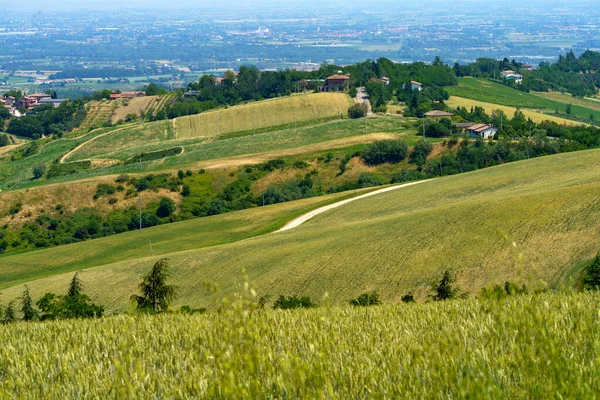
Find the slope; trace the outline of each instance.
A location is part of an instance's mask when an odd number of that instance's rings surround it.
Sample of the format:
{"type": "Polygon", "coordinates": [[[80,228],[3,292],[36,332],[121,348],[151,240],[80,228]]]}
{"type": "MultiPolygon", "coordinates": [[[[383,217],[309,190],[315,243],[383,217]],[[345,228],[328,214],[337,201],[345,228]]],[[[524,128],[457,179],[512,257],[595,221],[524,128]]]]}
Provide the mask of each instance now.
{"type": "MultiPolygon", "coordinates": [[[[178,304],[214,307],[220,296],[230,295],[241,280],[244,268],[259,294],[306,294],[317,298],[328,292],[333,303],[342,303],[366,290],[378,290],[384,300],[391,301],[411,290],[421,299],[446,268],[458,272],[458,285],[472,293],[491,283],[501,283],[508,280],[533,286],[561,284],[575,273],[579,262],[591,258],[600,248],[600,151],[592,150],[529,160],[444,178],[357,201],[316,217],[296,229],[220,246],[169,254],[173,269],[172,282],[180,287],[178,304]],[[218,296],[212,297],[202,290],[205,281],[215,282],[220,288],[218,296]]],[[[82,275],[91,296],[109,309],[124,309],[140,278],[159,257],[155,256],[115,263],[86,270],[82,275]]],[[[71,275],[63,274],[29,283],[34,296],[40,296],[47,291],[63,291],[71,275]]],[[[4,290],[4,301],[17,297],[22,287],[4,290]]]]}

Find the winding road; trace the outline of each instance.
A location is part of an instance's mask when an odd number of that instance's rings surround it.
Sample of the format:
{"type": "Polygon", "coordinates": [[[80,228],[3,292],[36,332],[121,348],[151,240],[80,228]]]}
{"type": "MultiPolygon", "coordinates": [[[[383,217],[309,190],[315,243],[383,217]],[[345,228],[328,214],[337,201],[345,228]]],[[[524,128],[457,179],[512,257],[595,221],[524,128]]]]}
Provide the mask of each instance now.
{"type": "Polygon", "coordinates": [[[436,179],[435,178],[426,180],[413,182],[385,188],[368,193],[359,196],[344,200],[325,206],[318,208],[290,221],[283,227],[273,233],[281,232],[293,229],[299,226],[318,215],[326,212],[332,209],[342,206],[351,202],[359,200],[387,192],[423,183],[436,179]]]}

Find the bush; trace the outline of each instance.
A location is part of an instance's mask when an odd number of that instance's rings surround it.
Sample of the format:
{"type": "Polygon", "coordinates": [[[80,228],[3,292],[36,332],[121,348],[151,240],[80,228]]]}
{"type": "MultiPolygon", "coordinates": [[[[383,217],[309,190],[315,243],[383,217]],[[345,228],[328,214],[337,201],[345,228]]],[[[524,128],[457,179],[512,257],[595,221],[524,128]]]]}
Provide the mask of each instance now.
{"type": "Polygon", "coordinates": [[[428,155],[433,151],[433,145],[429,142],[423,139],[416,143],[411,154],[411,161],[415,163],[416,165],[421,167],[425,165],[428,155]]]}
{"type": "Polygon", "coordinates": [[[358,182],[359,187],[363,188],[384,185],[388,183],[386,179],[374,173],[368,172],[364,172],[366,173],[361,173],[359,177],[358,182]]]}
{"type": "Polygon", "coordinates": [[[414,303],[415,301],[414,297],[411,291],[405,295],[401,297],[401,301],[405,303],[414,303]]]}
{"type": "Polygon", "coordinates": [[[166,197],[162,197],[158,208],[156,212],[156,215],[160,218],[165,218],[171,216],[176,209],[175,203],[170,198],[166,197]]]}
{"type": "Polygon", "coordinates": [[[425,179],[427,176],[423,173],[416,170],[407,169],[403,169],[398,173],[393,174],[391,178],[391,183],[400,183],[425,179]]]}
{"type": "Polygon", "coordinates": [[[362,156],[366,164],[371,165],[378,165],[387,162],[391,162],[393,163],[402,161],[406,156],[408,150],[408,146],[404,141],[398,140],[384,140],[382,141],[377,141],[371,144],[366,147],[362,156]]]}
{"type": "Polygon", "coordinates": [[[117,190],[114,186],[107,184],[101,183],[103,184],[98,184],[96,193],[93,197],[95,200],[103,196],[115,194],[117,190]]]}
{"type": "Polygon", "coordinates": [[[72,174],[91,168],[91,161],[87,160],[88,161],[83,161],[73,162],[62,164],[57,163],[52,165],[49,169],[47,175],[48,178],[72,174]]]}
{"type": "Polygon", "coordinates": [[[378,294],[376,291],[374,291],[370,293],[363,293],[360,295],[355,299],[350,300],[350,304],[353,306],[370,306],[377,305],[381,304],[378,294]]]}
{"type": "Polygon", "coordinates": [[[117,177],[115,181],[117,183],[125,183],[129,181],[130,179],[129,175],[123,174],[117,177]]]}
{"type": "Polygon", "coordinates": [[[38,179],[42,178],[46,171],[46,165],[44,164],[37,164],[33,166],[33,173],[34,179],[38,179]]]}
{"type": "Polygon", "coordinates": [[[273,305],[273,309],[285,309],[308,308],[313,308],[317,306],[308,296],[304,296],[300,297],[294,296],[287,297],[282,295],[280,295],[273,305]]]}
{"type": "Polygon", "coordinates": [[[359,104],[356,104],[348,108],[348,116],[353,119],[356,119],[365,117],[367,113],[367,106],[363,103],[359,104]]]}
{"type": "Polygon", "coordinates": [[[387,111],[387,105],[383,104],[378,106],[377,106],[374,111],[374,112],[379,113],[386,113],[387,111]]]}
{"type": "Polygon", "coordinates": [[[585,270],[585,274],[583,280],[583,285],[586,290],[600,290],[600,252],[598,254],[589,266],[585,270]]]}
{"type": "Polygon", "coordinates": [[[184,149],[180,146],[171,148],[152,152],[144,153],[135,156],[128,160],[124,163],[125,165],[132,164],[139,162],[151,161],[181,154],[184,149]]]}
{"type": "Polygon", "coordinates": [[[8,212],[10,216],[11,215],[15,215],[19,213],[22,209],[22,203],[18,202],[16,203],[11,205],[8,212]]]}
{"type": "Polygon", "coordinates": [[[4,134],[0,134],[0,147],[8,146],[10,143],[8,136],[4,134]]]}

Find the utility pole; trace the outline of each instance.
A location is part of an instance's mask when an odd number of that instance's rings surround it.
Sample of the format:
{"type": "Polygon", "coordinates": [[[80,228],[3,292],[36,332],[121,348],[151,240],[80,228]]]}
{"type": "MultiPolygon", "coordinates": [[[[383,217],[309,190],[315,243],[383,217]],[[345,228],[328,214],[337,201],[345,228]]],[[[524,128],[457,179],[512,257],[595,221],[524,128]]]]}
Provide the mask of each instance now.
{"type": "Polygon", "coordinates": [[[423,112],[422,120],[423,134],[423,139],[425,140],[426,135],[425,132],[425,113],[423,112]]]}
{"type": "Polygon", "coordinates": [[[138,198],[139,216],[139,226],[140,234],[142,231],[142,209],[141,194],[138,194],[138,198]]]}
{"type": "Polygon", "coordinates": [[[255,118],[253,113],[252,117],[253,125],[252,143],[252,147],[253,149],[252,151],[254,154],[255,150],[254,138],[255,132],[255,118]]]}
{"type": "Polygon", "coordinates": [[[366,134],[367,132],[367,115],[365,112],[364,121],[364,130],[366,134]]]}
{"type": "Polygon", "coordinates": [[[149,241],[151,256],[153,256],[153,252],[151,240],[149,237],[149,241]]]}

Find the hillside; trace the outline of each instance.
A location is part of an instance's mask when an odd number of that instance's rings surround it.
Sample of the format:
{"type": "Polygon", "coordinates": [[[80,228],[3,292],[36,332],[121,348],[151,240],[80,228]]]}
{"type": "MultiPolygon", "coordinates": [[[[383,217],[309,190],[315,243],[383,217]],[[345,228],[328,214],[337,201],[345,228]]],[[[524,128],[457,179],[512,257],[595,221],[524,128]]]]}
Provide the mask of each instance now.
{"type": "MultiPolygon", "coordinates": [[[[230,295],[241,280],[244,268],[259,294],[304,294],[319,298],[327,292],[334,303],[342,303],[366,290],[378,290],[385,301],[394,301],[410,290],[421,300],[446,268],[458,272],[458,286],[474,294],[483,286],[508,280],[532,287],[570,285],[569,280],[576,277],[582,262],[592,257],[600,248],[597,239],[600,228],[600,151],[591,150],[534,159],[443,178],[358,201],[323,214],[292,230],[208,248],[169,253],[166,242],[162,256],[168,256],[173,266],[173,282],[181,288],[177,304],[215,308],[217,299],[202,291],[204,281],[214,282],[220,286],[219,297],[230,295]]],[[[129,295],[135,292],[138,281],[158,257],[150,256],[134,260],[117,262],[85,270],[81,276],[92,298],[110,310],[126,308],[129,295]]],[[[67,273],[28,283],[34,297],[38,297],[47,291],[61,292],[72,275],[67,273]]],[[[29,262],[19,261],[20,254],[0,258],[3,262],[14,266],[15,277],[30,268],[29,262]]],[[[23,288],[19,285],[4,291],[3,302],[17,297],[23,288]]],[[[76,249],[92,244],[73,245],[71,253],[80,260],[85,258],[84,252],[76,249]]],[[[177,237],[169,237],[174,252],[179,250],[177,237]]],[[[52,260],[52,252],[60,249],[45,250],[44,259],[52,260]]],[[[147,246],[138,242],[134,246],[147,246]]]]}
{"type": "Polygon", "coordinates": [[[82,392],[93,398],[223,398],[229,399],[266,398],[439,398],[441,393],[450,398],[594,398],[600,385],[598,329],[597,313],[600,297],[597,293],[571,294],[522,296],[501,300],[473,300],[423,304],[404,304],[352,309],[348,306],[335,308],[325,306],[315,310],[246,312],[237,302],[223,312],[204,315],[117,316],[96,320],[75,320],[0,326],[3,342],[0,352],[3,361],[3,377],[0,381],[0,396],[7,398],[80,398],[82,392]]]}
{"type": "Polygon", "coordinates": [[[458,86],[450,87],[445,88],[451,95],[483,102],[512,107],[528,108],[550,114],[555,114],[557,110],[565,118],[575,119],[581,121],[590,122],[590,114],[596,122],[600,120],[600,111],[596,105],[590,100],[578,100],[564,95],[560,96],[547,93],[533,94],[520,91],[489,80],[478,79],[467,77],[459,79],[458,86]],[[571,109],[571,116],[566,115],[566,108],[569,103],[572,103],[571,109]]]}

